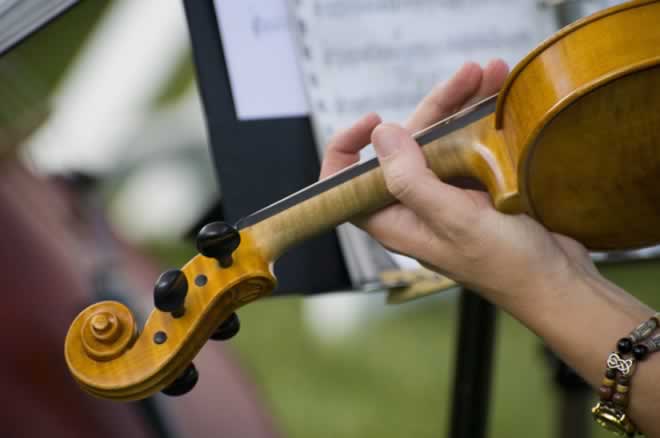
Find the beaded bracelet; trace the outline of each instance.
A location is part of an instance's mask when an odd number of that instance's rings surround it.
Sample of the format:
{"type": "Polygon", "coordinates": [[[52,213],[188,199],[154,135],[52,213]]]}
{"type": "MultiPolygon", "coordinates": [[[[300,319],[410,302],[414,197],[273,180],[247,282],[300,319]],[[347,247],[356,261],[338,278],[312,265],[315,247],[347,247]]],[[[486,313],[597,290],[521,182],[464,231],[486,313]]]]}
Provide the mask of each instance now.
{"type": "Polygon", "coordinates": [[[617,342],[617,352],[612,352],[607,359],[607,366],[599,393],[600,401],[592,410],[595,421],[602,426],[622,436],[627,436],[631,437],[640,432],[626,413],[630,397],[630,382],[636,368],[636,362],[644,360],[650,354],[660,349],[660,334],[650,337],[660,325],[660,313],[656,313],[653,317],[641,324],[628,335],[617,342]]]}

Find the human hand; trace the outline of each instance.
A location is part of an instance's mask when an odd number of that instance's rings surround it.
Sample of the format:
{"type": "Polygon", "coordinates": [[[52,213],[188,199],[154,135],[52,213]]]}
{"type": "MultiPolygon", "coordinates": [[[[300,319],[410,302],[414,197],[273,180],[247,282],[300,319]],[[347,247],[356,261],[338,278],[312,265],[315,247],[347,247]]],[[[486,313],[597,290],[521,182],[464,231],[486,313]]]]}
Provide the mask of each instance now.
{"type": "Polygon", "coordinates": [[[578,272],[595,271],[587,252],[579,243],[569,238],[549,232],[527,215],[505,215],[495,210],[487,193],[462,189],[443,183],[429,169],[421,149],[412,138],[411,134],[465,107],[497,92],[509,72],[503,61],[495,60],[482,69],[478,64],[467,63],[448,81],[436,87],[419,105],[404,127],[388,123],[383,125],[376,114],[366,115],[351,128],[335,137],[328,146],[321,172],[322,178],[358,161],[360,149],[371,140],[378,155],[388,188],[400,202],[356,223],[391,250],[414,257],[426,266],[480,291],[500,305],[531,289],[541,290],[544,284],[567,281],[578,272]]]}

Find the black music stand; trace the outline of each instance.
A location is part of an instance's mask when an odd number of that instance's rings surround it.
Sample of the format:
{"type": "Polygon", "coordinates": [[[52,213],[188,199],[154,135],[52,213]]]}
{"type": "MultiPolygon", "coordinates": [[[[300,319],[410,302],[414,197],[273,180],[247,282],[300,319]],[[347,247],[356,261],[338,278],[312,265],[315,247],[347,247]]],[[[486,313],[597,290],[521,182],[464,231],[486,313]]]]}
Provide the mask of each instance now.
{"type": "MultiPolygon", "coordinates": [[[[316,181],[321,169],[309,118],[303,117],[242,121],[237,118],[213,0],[183,0],[191,37],[199,87],[205,111],[211,149],[217,176],[222,190],[222,217],[211,215],[207,220],[223,220],[234,223],[239,219],[316,181]]],[[[279,284],[276,292],[308,294],[351,289],[352,285],[343,258],[335,231],[309,241],[290,251],[278,261],[275,268],[279,284]]]]}

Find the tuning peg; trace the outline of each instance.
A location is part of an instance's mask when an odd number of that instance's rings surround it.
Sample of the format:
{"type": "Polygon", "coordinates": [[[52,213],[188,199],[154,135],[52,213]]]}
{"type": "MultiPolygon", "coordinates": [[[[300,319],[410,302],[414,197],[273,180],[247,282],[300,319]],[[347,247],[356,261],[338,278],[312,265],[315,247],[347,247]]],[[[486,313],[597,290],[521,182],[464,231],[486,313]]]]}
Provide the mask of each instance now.
{"type": "Polygon", "coordinates": [[[178,396],[183,395],[192,390],[198,381],[199,375],[193,363],[191,363],[182,374],[166,388],[161,391],[164,394],[171,396],[178,396]]]}
{"type": "Polygon", "coordinates": [[[174,318],[179,317],[183,315],[185,309],[184,304],[188,289],[188,283],[185,274],[179,270],[170,270],[163,273],[156,282],[154,289],[154,297],[155,307],[161,311],[171,313],[174,318]]]}
{"type": "Polygon", "coordinates": [[[235,336],[239,332],[240,328],[240,321],[237,314],[235,312],[222,323],[220,325],[210,337],[210,339],[218,341],[222,341],[227,340],[235,336]]]}
{"type": "Polygon", "coordinates": [[[238,247],[240,243],[240,235],[237,229],[223,222],[213,222],[204,226],[198,234],[196,242],[198,251],[205,256],[214,258],[218,260],[221,267],[225,268],[229,267],[233,263],[232,254],[238,247]]]}

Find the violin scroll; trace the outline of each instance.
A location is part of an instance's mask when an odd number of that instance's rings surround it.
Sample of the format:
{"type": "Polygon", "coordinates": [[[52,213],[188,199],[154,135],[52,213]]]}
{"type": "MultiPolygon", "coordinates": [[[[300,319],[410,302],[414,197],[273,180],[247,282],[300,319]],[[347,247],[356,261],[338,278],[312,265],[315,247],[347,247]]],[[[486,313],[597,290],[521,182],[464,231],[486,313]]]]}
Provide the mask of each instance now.
{"type": "Polygon", "coordinates": [[[107,301],[95,304],[82,311],[71,325],[65,341],[65,358],[72,375],[84,390],[97,397],[125,401],[145,398],[160,391],[170,395],[181,395],[191,390],[199,378],[192,361],[208,339],[228,339],[237,333],[240,325],[235,312],[241,306],[269,294],[274,289],[276,281],[270,270],[271,261],[263,257],[248,230],[241,230],[240,244],[233,252],[231,266],[222,267],[216,259],[197,254],[180,270],[168,271],[156,282],[154,298],[158,307],[151,312],[139,335],[135,318],[129,309],[121,303],[107,301]]]}

